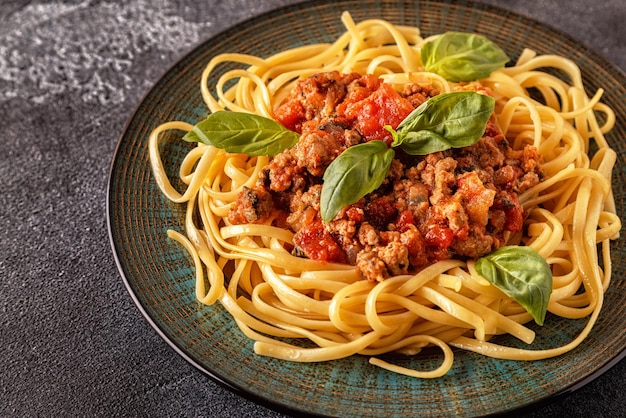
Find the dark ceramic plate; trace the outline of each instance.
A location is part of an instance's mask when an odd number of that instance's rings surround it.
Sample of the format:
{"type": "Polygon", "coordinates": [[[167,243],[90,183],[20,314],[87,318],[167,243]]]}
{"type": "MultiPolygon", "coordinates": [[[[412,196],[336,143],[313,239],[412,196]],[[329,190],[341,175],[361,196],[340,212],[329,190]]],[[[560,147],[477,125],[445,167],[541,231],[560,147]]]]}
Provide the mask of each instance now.
{"type": "MultiPolygon", "coordinates": [[[[370,1],[318,1],[291,6],[264,14],[228,30],[200,45],[169,70],[147,95],[130,120],[118,144],[111,170],[108,200],[108,215],[111,241],[121,273],[132,298],[153,327],[183,357],[203,372],[244,396],[288,412],[340,416],[482,415],[510,411],[577,388],[607,369],[624,355],[626,344],[626,251],[623,239],[613,244],[614,278],[597,324],[583,344],[568,354],[544,361],[518,362],[493,359],[466,352],[456,352],[453,369],[442,379],[422,380],[401,376],[370,365],[365,357],[355,356],[342,360],[318,364],[301,364],[254,356],[252,341],[246,338],[220,306],[207,307],[195,302],[193,262],[181,247],[166,237],[167,228],[182,230],[184,208],[164,199],[153,180],[149,166],[147,143],[149,133],[159,123],[170,120],[184,120],[194,124],[207,114],[199,89],[200,74],[211,57],[221,52],[242,52],[263,56],[303,44],[332,41],[343,29],[340,20],[341,11],[348,10],[356,21],[376,16],[400,24],[419,26],[424,36],[455,30],[485,34],[504,48],[511,57],[517,57],[525,46],[542,53],[555,53],[574,59],[580,66],[591,95],[601,86],[607,91],[604,100],[620,115],[626,115],[626,80],[623,74],[600,56],[564,34],[512,12],[486,5],[452,1],[370,1]]],[[[570,341],[579,333],[586,320],[564,320],[549,316],[546,327],[537,330],[536,348],[545,348],[570,341]]],[[[618,118],[617,125],[608,137],[619,156],[614,182],[618,211],[623,217],[626,188],[625,156],[626,118],[618,118]]],[[[171,142],[164,151],[167,166],[173,176],[189,145],[171,142]]],[[[438,361],[436,353],[408,360],[406,366],[425,369],[438,361]]]]}

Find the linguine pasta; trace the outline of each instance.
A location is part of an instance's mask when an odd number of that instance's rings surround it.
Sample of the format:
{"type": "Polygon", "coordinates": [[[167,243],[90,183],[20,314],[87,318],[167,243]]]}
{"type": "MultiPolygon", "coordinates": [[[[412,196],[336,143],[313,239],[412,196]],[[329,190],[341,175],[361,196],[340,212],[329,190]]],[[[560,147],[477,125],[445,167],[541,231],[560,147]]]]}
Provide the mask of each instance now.
{"type": "MultiPolygon", "coordinates": [[[[589,318],[582,332],[566,345],[543,350],[532,349],[535,332],[524,325],[533,319],[523,307],[477,274],[473,261],[443,260],[412,274],[392,277],[380,282],[364,281],[352,265],[320,262],[295,256],[290,252],[293,233],[268,223],[231,225],[226,217],[242,187],[252,187],[271,157],[251,157],[200,144],[185,156],[179,174],[187,189],[182,193],[171,186],[159,154],[159,138],[167,130],[190,131],[192,126],[184,122],[166,122],[156,128],[149,137],[150,158],[155,179],[167,199],[187,206],[184,234],[170,229],[167,235],[181,244],[193,258],[196,271],[196,297],[204,304],[222,303],[244,334],[253,340],[255,353],[292,361],[313,362],[333,360],[357,354],[369,356],[371,364],[418,378],[442,377],[453,365],[453,347],[503,359],[532,360],[548,358],[571,351],[587,337],[598,317],[611,276],[610,240],[617,238],[621,225],[612,200],[611,173],[617,156],[604,138],[615,122],[614,112],[601,102],[602,91],[587,97],[576,63],[558,56],[539,56],[526,49],[514,65],[496,71],[477,83],[491,90],[496,101],[495,114],[498,125],[514,150],[531,143],[541,155],[546,179],[519,196],[528,215],[523,234],[510,234],[506,245],[524,244],[538,251],[547,261],[553,273],[553,288],[548,307],[550,314],[566,318],[589,318]],[[414,355],[427,346],[439,347],[444,359],[436,370],[412,370],[385,362],[377,356],[390,352],[414,355]],[[490,342],[492,335],[509,334],[529,345],[528,349],[504,347],[490,342]],[[304,341],[301,345],[284,342],[288,340],[304,341]]],[[[405,27],[374,19],[355,23],[347,12],[341,16],[346,30],[334,43],[310,45],[283,51],[266,58],[237,54],[223,54],[211,59],[202,75],[201,92],[210,113],[222,110],[249,112],[271,118],[275,107],[287,97],[297,80],[325,71],[354,72],[377,75],[393,86],[415,83],[434,85],[443,94],[458,85],[424,69],[420,60],[420,46],[427,41],[416,27],[405,27]],[[224,71],[213,87],[206,80],[224,64],[235,62],[247,68],[224,71]]],[[[551,326],[549,317],[544,326],[551,326]]]]}

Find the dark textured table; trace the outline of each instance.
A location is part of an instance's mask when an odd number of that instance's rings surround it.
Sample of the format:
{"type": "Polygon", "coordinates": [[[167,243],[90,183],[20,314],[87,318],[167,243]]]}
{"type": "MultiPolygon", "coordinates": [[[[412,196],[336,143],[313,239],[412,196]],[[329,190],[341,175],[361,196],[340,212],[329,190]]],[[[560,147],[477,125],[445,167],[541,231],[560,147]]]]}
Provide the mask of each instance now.
{"type": "MultiPolygon", "coordinates": [[[[135,107],[159,76],[196,44],[244,19],[295,1],[291,0],[210,0],[199,3],[187,0],[133,1],[8,1],[0,2],[0,334],[0,416],[148,416],[152,417],[219,416],[282,416],[279,412],[260,406],[224,389],[180,358],[144,320],[128,294],[115,264],[108,238],[105,207],[108,172],[118,136],[135,107]]],[[[538,0],[491,0],[486,2],[514,10],[560,29],[597,51],[621,69],[626,69],[626,3],[622,0],[582,0],[562,1],[538,0]]],[[[526,416],[626,416],[626,360],[622,360],[595,380],[579,389],[526,412],[526,416]]]]}

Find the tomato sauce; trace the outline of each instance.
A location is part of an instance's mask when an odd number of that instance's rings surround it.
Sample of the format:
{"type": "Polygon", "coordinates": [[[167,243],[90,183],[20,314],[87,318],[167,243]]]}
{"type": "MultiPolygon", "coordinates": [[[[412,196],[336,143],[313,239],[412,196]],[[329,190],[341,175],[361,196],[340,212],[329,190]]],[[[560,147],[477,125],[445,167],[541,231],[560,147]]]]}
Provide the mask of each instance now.
{"type": "Polygon", "coordinates": [[[336,241],[324,227],[322,221],[318,218],[312,222],[303,226],[294,236],[294,243],[305,256],[312,259],[328,262],[346,262],[346,254],[336,241]]]}
{"type": "MultiPolygon", "coordinates": [[[[522,231],[526,214],[518,199],[519,194],[538,183],[543,177],[537,150],[529,144],[520,150],[513,150],[494,122],[488,122],[483,137],[474,145],[421,156],[409,156],[396,147],[394,160],[386,177],[378,189],[343,209],[329,222],[323,223],[319,214],[323,175],[327,166],[348,147],[374,140],[382,140],[390,144],[393,136],[384,127],[388,125],[395,129],[418,105],[439,93],[433,86],[409,85],[398,91],[375,76],[327,72],[299,81],[291,94],[275,110],[275,118],[286,127],[302,134],[297,145],[273,157],[262,171],[255,187],[246,188],[229,213],[231,223],[264,222],[271,218],[274,225],[294,231],[293,254],[324,262],[352,263],[365,279],[372,281],[417,271],[430,263],[449,258],[478,258],[503,245],[508,234],[522,231]]],[[[479,86],[480,92],[488,94],[486,89],[479,86]]]]}
{"type": "Polygon", "coordinates": [[[349,123],[353,124],[356,128],[363,136],[366,141],[377,140],[383,140],[390,146],[392,139],[391,133],[384,127],[389,124],[394,130],[414,109],[408,100],[403,97],[389,85],[383,83],[367,97],[363,98],[357,97],[354,101],[346,100],[337,110],[339,116],[344,116],[349,123]]]}

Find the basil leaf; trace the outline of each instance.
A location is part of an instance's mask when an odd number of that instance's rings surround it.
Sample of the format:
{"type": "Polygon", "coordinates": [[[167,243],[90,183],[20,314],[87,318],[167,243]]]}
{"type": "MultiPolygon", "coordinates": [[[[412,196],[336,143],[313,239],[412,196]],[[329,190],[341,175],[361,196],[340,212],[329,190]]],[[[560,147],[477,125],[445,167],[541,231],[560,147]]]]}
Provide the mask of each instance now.
{"type": "Polygon", "coordinates": [[[223,111],[219,111],[209,115],[206,119],[196,124],[182,139],[191,142],[200,142],[220,148],[231,153],[241,153],[253,156],[273,156],[295,145],[299,139],[299,134],[289,130],[274,120],[250,113],[223,111]]]}
{"type": "Polygon", "coordinates": [[[462,91],[440,94],[429,99],[417,108],[398,125],[396,135],[392,134],[394,139],[392,145],[398,144],[407,154],[418,155],[424,155],[452,148],[468,146],[477,142],[485,132],[486,123],[494,111],[495,101],[492,97],[471,91],[462,91]]]}
{"type": "Polygon", "coordinates": [[[472,81],[487,77],[494,71],[503,67],[510,59],[503,50],[487,38],[476,34],[457,32],[447,32],[426,43],[421,47],[420,58],[422,63],[427,71],[437,73],[449,81],[455,82],[464,81],[472,81]]]}
{"type": "Polygon", "coordinates": [[[323,177],[323,185],[320,200],[322,221],[328,222],[345,206],[356,202],[367,194],[378,188],[385,178],[391,165],[395,152],[382,141],[374,140],[347,148],[327,167],[323,177]]]}
{"type": "Polygon", "coordinates": [[[549,264],[542,256],[530,247],[520,246],[505,246],[477,260],[475,266],[477,272],[499,289],[522,305],[532,316],[537,324],[543,325],[552,289],[552,275],[549,264]]]}

